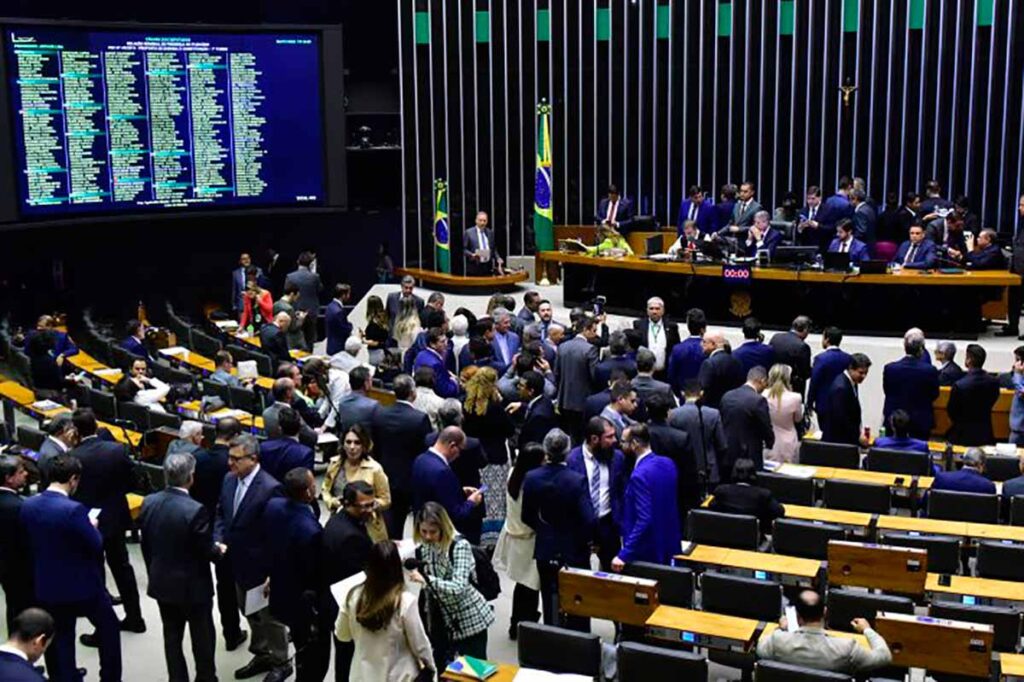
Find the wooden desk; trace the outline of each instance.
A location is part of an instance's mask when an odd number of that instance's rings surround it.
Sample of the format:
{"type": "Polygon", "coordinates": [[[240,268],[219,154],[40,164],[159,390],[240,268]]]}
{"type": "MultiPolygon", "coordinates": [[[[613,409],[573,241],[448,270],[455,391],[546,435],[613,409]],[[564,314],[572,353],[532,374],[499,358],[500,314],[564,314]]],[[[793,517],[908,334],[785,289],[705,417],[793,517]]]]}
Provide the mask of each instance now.
{"type": "Polygon", "coordinates": [[[922,549],[831,540],[828,543],[828,586],[850,586],[870,588],[910,595],[922,595],[925,590],[925,581],[927,574],[927,551],[922,549]]]}
{"type": "Polygon", "coordinates": [[[925,490],[929,489],[934,481],[932,477],[921,477],[881,472],[835,467],[784,464],[777,468],[775,473],[786,475],[792,475],[804,468],[813,470],[812,478],[816,480],[839,480],[908,489],[916,482],[918,489],[925,490]]]}
{"type": "Polygon", "coordinates": [[[107,366],[84,351],[80,350],[77,354],[65,358],[72,366],[101,381],[111,386],[115,385],[120,381],[123,376],[123,372],[119,369],[107,366]]]}
{"type": "Polygon", "coordinates": [[[940,574],[928,573],[925,589],[930,601],[953,601],[965,604],[964,597],[973,597],[976,602],[993,605],[1024,603],[1024,583],[1019,582],[954,575],[950,576],[950,586],[939,585],[940,574]]]}
{"type": "MultiPolygon", "coordinates": [[[[33,391],[13,381],[0,381],[0,399],[14,406],[36,419],[41,421],[63,413],[71,412],[70,408],[62,405],[52,410],[40,410],[32,406],[36,401],[33,391]]],[[[143,437],[142,433],[126,429],[101,421],[97,421],[98,427],[107,429],[118,442],[136,447],[141,443],[143,437]]]]}
{"type": "Polygon", "coordinates": [[[991,665],[993,633],[993,626],[919,616],[881,612],[877,615],[875,629],[886,641],[892,653],[894,666],[923,668],[931,672],[939,672],[987,677],[991,665]]]}
{"type": "Polygon", "coordinates": [[[498,276],[466,276],[456,275],[418,268],[395,268],[395,275],[400,277],[407,275],[411,276],[418,280],[421,286],[427,284],[444,291],[462,291],[469,292],[479,290],[488,293],[514,288],[518,283],[529,281],[529,274],[523,270],[498,276]]]}
{"type": "Polygon", "coordinates": [[[659,604],[657,581],[584,569],[562,568],[558,576],[559,607],[565,613],[577,616],[600,618],[635,626],[643,626],[659,604]]]}
{"type": "Polygon", "coordinates": [[[949,535],[959,537],[968,537],[968,524],[964,522],[890,515],[878,515],[876,527],[880,529],[931,534],[949,535]]]}
{"type": "MultiPolygon", "coordinates": [[[[1009,436],[1009,413],[1013,398],[1014,392],[1008,389],[1000,389],[999,397],[991,412],[991,424],[997,442],[1005,442],[1009,436]]],[[[948,405],[951,388],[947,386],[942,386],[938,397],[933,404],[934,425],[932,431],[932,435],[939,438],[944,438],[951,425],[951,421],[948,414],[948,405]]]]}
{"type": "MultiPolygon", "coordinates": [[[[255,416],[241,410],[233,410],[226,407],[211,413],[209,412],[202,416],[203,419],[215,424],[218,419],[226,417],[236,417],[243,426],[260,431],[264,431],[264,424],[262,416],[255,416]]],[[[178,411],[185,417],[191,419],[200,419],[200,414],[201,403],[197,400],[186,402],[178,404],[178,411]]]]}
{"type": "Polygon", "coordinates": [[[713,566],[729,573],[737,573],[760,579],[777,581],[790,585],[810,586],[816,583],[821,567],[821,562],[811,559],[774,554],[704,545],[698,545],[687,555],[676,555],[673,562],[677,564],[684,563],[700,566],[713,566]]]}
{"type": "MultiPolygon", "coordinates": [[[[184,365],[187,369],[198,371],[203,376],[207,376],[217,370],[214,361],[193,351],[181,347],[169,349],[162,349],[157,351],[163,356],[168,358],[178,365],[184,365]]],[[[268,377],[258,376],[255,383],[258,387],[269,391],[273,388],[274,379],[268,377]]],[[[238,375],[237,368],[232,368],[231,374],[238,375]]]]}
{"type": "MultiPolygon", "coordinates": [[[[497,663],[499,671],[487,679],[487,682],[512,682],[520,669],[518,665],[502,663],[497,663]]],[[[442,672],[440,679],[447,682],[477,682],[475,678],[456,673],[442,672]]]]}
{"type": "Polygon", "coordinates": [[[1007,540],[1019,542],[1024,542],[1024,526],[1014,526],[998,524],[967,523],[967,534],[974,540],[1007,540]]]}
{"type": "Polygon", "coordinates": [[[872,514],[799,505],[784,504],[785,517],[803,520],[818,521],[840,525],[848,528],[861,529],[868,527],[872,519],[872,514]]]}
{"type": "Polygon", "coordinates": [[[660,605],[646,623],[648,637],[659,640],[717,649],[749,651],[755,642],[761,627],[760,621],[676,607],[660,605]]]}
{"type": "Polygon", "coordinates": [[[1011,677],[1016,678],[1024,678],[1024,654],[1016,654],[1000,653],[999,657],[1000,669],[1000,679],[1005,680],[1011,677]]]}

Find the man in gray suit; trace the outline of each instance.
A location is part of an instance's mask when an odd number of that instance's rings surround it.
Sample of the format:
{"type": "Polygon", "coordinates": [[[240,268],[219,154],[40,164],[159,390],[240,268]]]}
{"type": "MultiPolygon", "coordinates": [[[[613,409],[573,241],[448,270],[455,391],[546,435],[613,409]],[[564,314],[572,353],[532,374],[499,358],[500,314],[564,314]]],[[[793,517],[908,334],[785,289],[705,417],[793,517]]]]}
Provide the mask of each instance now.
{"type": "Polygon", "coordinates": [[[66,453],[78,443],[78,434],[71,417],[71,411],[57,415],[44,427],[48,435],[39,450],[38,465],[41,478],[39,486],[39,490],[45,490],[49,483],[49,466],[53,459],[62,454],[66,453]]]}
{"type": "Polygon", "coordinates": [[[598,362],[598,348],[591,341],[597,337],[598,318],[590,316],[582,318],[577,324],[575,337],[559,345],[555,366],[558,390],[557,398],[563,429],[573,437],[574,442],[579,442],[583,423],[583,413],[592,378],[592,374],[598,362]]]}
{"type": "Polygon", "coordinates": [[[733,464],[740,459],[751,459],[759,470],[763,465],[763,450],[774,446],[775,437],[767,401],[762,394],[767,385],[767,374],[763,366],[758,365],[748,370],[745,384],[724,393],[719,407],[728,444],[726,455],[721,463],[724,471],[731,473],[733,464]]]}
{"type": "Polygon", "coordinates": [[[496,270],[500,273],[502,262],[495,250],[494,232],[492,228],[488,227],[488,213],[481,211],[476,214],[474,227],[467,229],[464,233],[463,243],[466,260],[466,276],[491,276],[496,270]]]}
{"type": "MultiPolygon", "coordinates": [[[[702,390],[700,382],[695,378],[688,381],[684,386],[685,403],[671,411],[668,418],[668,425],[686,433],[694,455],[696,476],[689,479],[692,483],[684,494],[681,488],[679,504],[691,508],[698,506],[705,492],[719,483],[720,479],[718,461],[719,457],[724,457],[727,447],[726,439],[720,415],[717,409],[700,404],[702,390]]],[[[686,478],[681,472],[680,480],[686,478]]]]}
{"type": "Polygon", "coordinates": [[[631,383],[638,396],[643,404],[648,403],[653,396],[659,394],[664,395],[673,407],[677,402],[669,384],[652,378],[656,361],[656,357],[652,351],[642,347],[637,352],[636,357],[637,375],[632,379],[631,383]]]}
{"type": "Polygon", "coordinates": [[[401,292],[392,292],[388,294],[386,301],[386,309],[389,319],[389,331],[393,333],[396,321],[401,317],[404,307],[413,307],[418,319],[425,306],[424,300],[413,292],[415,285],[415,280],[411,275],[406,275],[401,279],[401,292]]]}
{"type": "Polygon", "coordinates": [[[297,269],[286,276],[284,288],[288,289],[290,284],[294,285],[298,290],[298,298],[294,305],[296,309],[306,313],[302,328],[307,348],[312,349],[316,340],[316,323],[319,307],[319,300],[318,295],[323,287],[319,274],[313,271],[313,266],[316,260],[315,254],[309,251],[304,251],[298,256],[297,269]]]}
{"type": "MultiPolygon", "coordinates": [[[[264,422],[264,430],[268,439],[281,438],[283,434],[279,423],[278,414],[283,407],[292,407],[295,397],[295,383],[291,378],[283,377],[275,380],[271,392],[275,402],[265,409],[262,415],[264,422]]],[[[318,439],[317,433],[302,420],[299,435],[299,442],[315,450],[318,439]]]]}
{"type": "Polygon", "coordinates": [[[800,592],[794,603],[798,626],[793,632],[788,630],[785,616],[780,622],[780,627],[767,636],[760,639],[757,646],[757,653],[760,658],[822,670],[839,672],[854,675],[890,664],[893,657],[885,641],[864,618],[856,618],[851,621],[852,628],[867,639],[869,648],[865,649],[854,638],[830,636],[824,628],[826,610],[822,598],[817,592],[808,589],[800,592]]]}
{"type": "Polygon", "coordinates": [[[367,393],[371,386],[371,379],[369,370],[365,367],[361,366],[352,369],[349,373],[351,392],[344,396],[337,407],[339,418],[340,433],[344,434],[351,426],[358,423],[369,429],[380,407],[378,401],[368,397],[367,393]]]}
{"type": "Polygon", "coordinates": [[[755,197],[756,188],[752,182],[748,181],[740,185],[737,198],[729,224],[721,232],[726,236],[739,236],[753,224],[754,216],[763,209],[755,197]]]}

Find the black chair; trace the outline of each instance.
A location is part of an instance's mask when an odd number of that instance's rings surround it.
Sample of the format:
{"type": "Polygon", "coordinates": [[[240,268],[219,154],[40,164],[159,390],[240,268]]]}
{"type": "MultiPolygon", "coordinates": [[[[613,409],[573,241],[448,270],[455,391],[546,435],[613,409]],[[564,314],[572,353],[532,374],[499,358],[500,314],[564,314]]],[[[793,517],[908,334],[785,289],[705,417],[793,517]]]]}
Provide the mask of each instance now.
{"type": "Polygon", "coordinates": [[[703,509],[694,509],[689,512],[687,526],[689,540],[696,543],[739,549],[758,550],[760,538],[758,519],[753,516],[715,512],[703,509]]]}
{"type": "Polygon", "coordinates": [[[960,572],[960,563],[962,546],[960,538],[950,536],[934,535],[923,535],[915,533],[885,532],[880,530],[878,542],[883,544],[924,549],[928,552],[928,570],[933,573],[956,574],[960,572]]]}
{"type": "Polygon", "coordinates": [[[975,572],[978,577],[1016,581],[1024,581],[1024,545],[997,541],[983,541],[978,543],[975,572]]]}
{"type": "Polygon", "coordinates": [[[810,478],[801,478],[762,471],[756,473],[757,485],[771,491],[776,499],[783,504],[793,504],[805,506],[814,506],[815,482],[810,478]]]}
{"type": "Polygon", "coordinates": [[[891,489],[887,486],[883,486],[835,479],[825,480],[823,491],[823,498],[824,506],[831,509],[838,509],[869,513],[888,514],[891,507],[891,489]]]}
{"type": "Polygon", "coordinates": [[[617,658],[618,682],[677,682],[681,680],[700,682],[708,680],[708,662],[704,656],[684,651],[674,651],[661,647],[629,642],[621,642],[617,648],[617,658]]]}
{"type": "Polygon", "coordinates": [[[860,467],[860,454],[858,446],[847,444],[832,443],[810,440],[803,440],[800,445],[799,460],[801,464],[856,469],[860,467]]]}
{"type": "Polygon", "coordinates": [[[908,614],[914,614],[914,601],[907,597],[880,594],[854,590],[830,589],[827,596],[826,625],[828,629],[852,632],[851,621],[855,618],[865,618],[874,626],[876,613],[880,611],[908,614]]]}
{"type": "Polygon", "coordinates": [[[189,372],[172,368],[159,363],[151,363],[150,367],[153,375],[157,378],[166,383],[174,385],[192,385],[196,378],[189,372]]]}
{"type": "Polygon", "coordinates": [[[846,540],[848,535],[845,529],[841,526],[821,522],[782,518],[773,521],[772,542],[773,551],[778,554],[823,560],[827,560],[827,549],[829,540],[846,540]]]}
{"type": "Polygon", "coordinates": [[[1011,497],[1010,500],[1009,521],[1011,525],[1020,526],[1024,525],[1024,495],[1019,495],[1011,497]]]}
{"type": "Polygon", "coordinates": [[[191,335],[191,340],[192,348],[198,353],[212,359],[223,347],[221,341],[198,330],[192,330],[191,335]]]}
{"type": "Polygon", "coordinates": [[[658,584],[659,604],[683,608],[692,608],[694,595],[694,576],[691,569],[684,567],[668,566],[646,562],[636,562],[625,565],[624,574],[635,577],[656,580],[658,584]]]}
{"type": "Polygon", "coordinates": [[[221,399],[224,403],[226,405],[230,404],[229,386],[224,384],[208,380],[202,380],[202,396],[215,396],[221,399]]]}
{"type": "Polygon", "coordinates": [[[257,391],[239,387],[228,387],[228,402],[233,408],[245,411],[255,416],[260,416],[264,408],[261,395],[257,391]]]}
{"type": "Polygon", "coordinates": [[[149,420],[150,410],[145,406],[130,402],[122,401],[118,403],[118,414],[120,418],[131,422],[135,430],[144,432],[149,429],[150,419],[149,420]]]}
{"type": "Polygon", "coordinates": [[[893,449],[869,448],[864,465],[867,470],[912,476],[930,476],[932,472],[930,455],[918,452],[893,449]]]}
{"type": "Polygon", "coordinates": [[[164,470],[162,466],[157,465],[146,462],[138,461],[134,463],[135,476],[139,488],[138,492],[144,495],[164,490],[166,485],[166,478],[164,470]]]}
{"type": "Polygon", "coordinates": [[[782,613],[782,586],[778,582],[728,575],[707,570],[700,579],[701,597],[701,609],[710,612],[770,622],[777,621],[782,613]]]}
{"type": "Polygon", "coordinates": [[[110,421],[117,418],[116,401],[115,396],[96,389],[89,389],[89,404],[98,419],[110,421]]]}
{"type": "Polygon", "coordinates": [[[599,636],[530,622],[520,622],[517,641],[518,662],[521,667],[533,668],[558,673],[568,673],[596,677],[601,674],[601,640],[599,636]]]}
{"type": "Polygon", "coordinates": [[[933,490],[928,493],[927,513],[929,518],[958,521],[995,524],[999,522],[1000,502],[999,496],[995,494],[985,494],[949,491],[945,490],[933,490]]]}
{"type": "Polygon", "coordinates": [[[1017,456],[1013,456],[992,455],[985,458],[983,474],[989,479],[993,481],[1002,482],[1021,475],[1020,460],[1017,456]]]}
{"type": "Polygon", "coordinates": [[[16,428],[16,440],[17,444],[25,448],[38,452],[47,438],[47,434],[42,430],[26,425],[18,425],[16,428]]]}
{"type": "Polygon", "coordinates": [[[969,605],[947,602],[936,602],[930,606],[929,615],[933,617],[992,625],[994,630],[993,648],[997,651],[1004,652],[1016,652],[1019,648],[1021,632],[1021,614],[1016,608],[975,605],[969,605]]]}
{"type": "Polygon", "coordinates": [[[131,366],[135,360],[142,359],[138,356],[115,344],[110,344],[109,348],[114,367],[127,371],[131,366]]]}
{"type": "Polygon", "coordinates": [[[754,682],[853,682],[853,677],[840,673],[813,669],[800,666],[762,659],[757,662],[754,669],[754,682]]]}
{"type": "Polygon", "coordinates": [[[10,355],[10,362],[14,373],[22,380],[25,385],[32,387],[31,378],[31,362],[27,355],[15,348],[10,355]]]}
{"type": "Polygon", "coordinates": [[[179,429],[182,421],[180,415],[150,411],[149,417],[150,421],[150,428],[154,429],[162,427],[166,427],[174,429],[179,429]]]}
{"type": "Polygon", "coordinates": [[[257,373],[261,376],[274,377],[276,368],[269,355],[259,352],[251,352],[249,358],[255,361],[257,365],[257,373]]]}

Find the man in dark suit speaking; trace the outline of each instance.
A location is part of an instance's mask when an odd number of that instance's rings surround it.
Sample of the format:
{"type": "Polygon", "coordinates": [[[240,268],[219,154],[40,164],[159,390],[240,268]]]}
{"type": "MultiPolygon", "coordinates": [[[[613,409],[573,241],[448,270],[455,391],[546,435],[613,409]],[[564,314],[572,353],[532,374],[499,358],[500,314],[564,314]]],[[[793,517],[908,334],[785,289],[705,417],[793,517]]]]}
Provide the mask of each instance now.
{"type": "Polygon", "coordinates": [[[616,186],[612,184],[607,187],[607,196],[600,200],[595,215],[595,225],[607,225],[615,228],[621,232],[627,231],[633,218],[633,207],[631,202],[628,198],[621,196],[616,186]]]}
{"type": "Polygon", "coordinates": [[[496,270],[500,272],[502,261],[497,255],[493,229],[488,226],[489,219],[487,212],[481,211],[476,214],[475,226],[464,231],[463,242],[466,260],[466,276],[491,276],[496,270]]]}

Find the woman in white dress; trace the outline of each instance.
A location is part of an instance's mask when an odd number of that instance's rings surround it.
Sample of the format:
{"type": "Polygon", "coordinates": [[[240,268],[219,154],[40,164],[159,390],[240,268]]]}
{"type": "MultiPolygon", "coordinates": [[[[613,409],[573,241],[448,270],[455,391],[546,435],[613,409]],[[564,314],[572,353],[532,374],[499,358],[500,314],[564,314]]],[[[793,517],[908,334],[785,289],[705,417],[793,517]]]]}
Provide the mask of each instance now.
{"type": "Polygon", "coordinates": [[[541,444],[529,443],[520,451],[515,464],[509,475],[506,490],[506,517],[495,548],[493,563],[496,569],[504,571],[515,584],[513,595],[509,632],[510,639],[517,639],[518,623],[522,621],[537,622],[539,618],[538,605],[540,584],[539,575],[534,557],[535,532],[523,522],[521,516],[522,504],[521,493],[524,480],[528,472],[540,466],[544,462],[545,452],[541,444]]]}
{"type": "Polygon", "coordinates": [[[348,678],[362,682],[414,682],[423,668],[433,668],[433,656],[431,647],[419,614],[417,599],[410,591],[406,590],[402,562],[396,545],[390,539],[374,545],[369,555],[365,571],[366,579],[364,583],[353,588],[346,597],[336,624],[336,636],[340,641],[354,641],[355,649],[348,678]]]}
{"type": "Polygon", "coordinates": [[[769,371],[768,387],[763,394],[767,400],[775,437],[774,447],[764,455],[766,459],[780,463],[795,462],[799,448],[799,435],[796,427],[803,419],[802,397],[791,389],[791,367],[783,364],[774,364],[769,371]]]}

